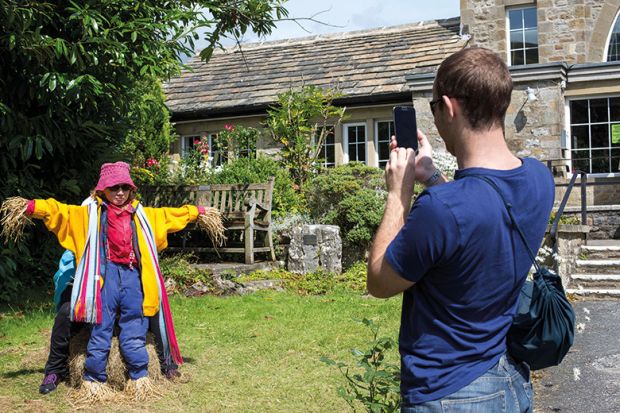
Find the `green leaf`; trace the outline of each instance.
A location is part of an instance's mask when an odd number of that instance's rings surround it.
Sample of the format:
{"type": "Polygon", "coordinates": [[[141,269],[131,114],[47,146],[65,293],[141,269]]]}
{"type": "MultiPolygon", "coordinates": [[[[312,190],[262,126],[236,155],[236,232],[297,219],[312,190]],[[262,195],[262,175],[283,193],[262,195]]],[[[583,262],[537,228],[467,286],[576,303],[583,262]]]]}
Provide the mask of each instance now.
{"type": "Polygon", "coordinates": [[[328,358],[324,356],[323,355],[320,359],[320,361],[328,365],[334,365],[337,363],[331,359],[328,358]]]}
{"type": "Polygon", "coordinates": [[[57,85],[57,83],[55,75],[51,75],[48,82],[48,90],[50,91],[54,91],[57,85]]]}
{"type": "Polygon", "coordinates": [[[131,33],[131,40],[134,44],[136,42],[137,38],[137,32],[135,31],[131,33]]]}

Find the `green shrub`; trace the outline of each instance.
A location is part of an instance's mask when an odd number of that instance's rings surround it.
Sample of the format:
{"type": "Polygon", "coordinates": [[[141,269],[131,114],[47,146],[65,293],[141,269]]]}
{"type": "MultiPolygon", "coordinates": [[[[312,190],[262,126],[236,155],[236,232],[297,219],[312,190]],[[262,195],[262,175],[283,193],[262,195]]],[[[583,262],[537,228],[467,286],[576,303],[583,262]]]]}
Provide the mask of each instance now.
{"type": "Polygon", "coordinates": [[[336,281],[338,282],[338,285],[350,290],[361,292],[366,292],[367,264],[363,261],[358,261],[352,265],[349,269],[336,277],[336,281]]]}
{"type": "Polygon", "coordinates": [[[275,218],[306,211],[303,196],[295,192],[291,178],[286,171],[276,160],[263,156],[259,156],[256,158],[240,158],[224,165],[220,171],[214,174],[212,178],[212,183],[251,183],[266,182],[271,176],[275,176],[274,191],[272,205],[272,214],[275,218]]]}
{"type": "Polygon", "coordinates": [[[356,261],[363,260],[383,215],[386,194],[382,171],[377,168],[369,167],[357,162],[353,162],[348,164],[325,170],[311,180],[306,191],[306,197],[311,217],[319,222],[340,227],[343,244],[343,263],[346,268],[356,261]]]}
{"type": "Polygon", "coordinates": [[[283,286],[288,290],[303,295],[322,295],[338,289],[343,289],[364,292],[366,291],[366,264],[361,261],[356,263],[347,271],[339,275],[330,273],[320,270],[306,275],[293,273],[282,269],[270,270],[272,271],[259,270],[241,276],[236,280],[242,283],[245,281],[268,280],[272,280],[276,279],[283,280],[283,286]]]}
{"type": "MultiPolygon", "coordinates": [[[[581,221],[579,217],[575,215],[562,215],[559,220],[559,224],[568,225],[580,225],[581,221]]],[[[557,211],[553,211],[550,216],[549,221],[549,225],[552,225],[556,217],[557,213],[557,211]]]]}
{"type": "Polygon", "coordinates": [[[198,282],[202,282],[206,285],[212,285],[212,279],[210,271],[206,270],[199,270],[191,264],[196,261],[196,257],[191,254],[177,254],[175,255],[170,255],[162,256],[159,262],[162,274],[166,278],[172,278],[179,286],[188,287],[198,282]]]}

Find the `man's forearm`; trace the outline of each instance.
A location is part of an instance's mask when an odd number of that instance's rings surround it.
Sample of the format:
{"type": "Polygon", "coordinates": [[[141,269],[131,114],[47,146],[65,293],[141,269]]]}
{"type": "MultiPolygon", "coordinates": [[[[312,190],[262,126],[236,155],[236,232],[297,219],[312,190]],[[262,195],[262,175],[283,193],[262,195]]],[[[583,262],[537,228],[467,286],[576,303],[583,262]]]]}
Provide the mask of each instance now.
{"type": "Polygon", "coordinates": [[[412,284],[398,276],[384,258],[387,248],[403,226],[410,209],[411,197],[404,197],[389,192],[382,221],[378,229],[370,250],[368,263],[367,287],[370,294],[377,297],[389,297],[398,293],[412,284]]]}

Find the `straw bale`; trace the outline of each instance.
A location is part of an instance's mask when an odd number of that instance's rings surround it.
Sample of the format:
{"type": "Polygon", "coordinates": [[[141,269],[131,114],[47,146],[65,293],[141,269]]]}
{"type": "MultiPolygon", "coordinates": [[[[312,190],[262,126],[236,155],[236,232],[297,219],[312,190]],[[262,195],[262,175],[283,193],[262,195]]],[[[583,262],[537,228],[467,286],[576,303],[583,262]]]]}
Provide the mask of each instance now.
{"type": "MultiPolygon", "coordinates": [[[[80,333],[71,339],[70,347],[69,366],[69,384],[75,388],[79,388],[83,381],[84,365],[86,354],[86,350],[89,334],[87,329],[83,329],[80,333]]],[[[107,384],[112,390],[121,391],[125,390],[128,377],[126,366],[122,358],[120,351],[118,337],[113,337],[110,351],[108,359],[107,370],[108,377],[107,384]]],[[[153,336],[149,333],[147,336],[147,350],[149,357],[149,361],[148,370],[150,379],[155,382],[164,380],[164,376],[161,373],[153,336]]]]}

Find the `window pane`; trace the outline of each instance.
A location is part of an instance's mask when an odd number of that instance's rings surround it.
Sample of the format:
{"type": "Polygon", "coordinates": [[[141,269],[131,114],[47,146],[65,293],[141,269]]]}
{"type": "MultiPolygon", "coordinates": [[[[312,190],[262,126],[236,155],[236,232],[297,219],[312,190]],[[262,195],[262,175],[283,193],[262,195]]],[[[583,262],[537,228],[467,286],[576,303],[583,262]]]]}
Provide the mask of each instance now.
{"type": "Polygon", "coordinates": [[[510,33],[510,46],[511,50],[520,49],[524,47],[523,40],[523,32],[521,31],[513,31],[511,32],[510,33]]]}
{"type": "Polygon", "coordinates": [[[591,150],[592,156],[592,173],[610,173],[609,160],[609,149],[605,150],[591,150]]]}
{"type": "Polygon", "coordinates": [[[389,133],[390,135],[389,128],[389,122],[378,122],[377,125],[378,135],[378,139],[379,141],[389,139],[389,133]]]}
{"type": "Polygon", "coordinates": [[[612,122],[615,121],[620,121],[620,97],[614,97],[616,98],[611,98],[609,99],[610,105],[610,119],[612,122]]]}
{"type": "Polygon", "coordinates": [[[510,10],[508,16],[509,16],[510,30],[519,29],[523,28],[522,19],[522,10],[510,10]]]}
{"type": "Polygon", "coordinates": [[[325,158],[326,166],[331,166],[335,165],[335,146],[333,145],[327,145],[325,148],[325,158]]]}
{"type": "Polygon", "coordinates": [[[608,112],[607,99],[591,99],[590,102],[590,123],[603,122],[608,122],[608,112]]]}
{"type": "Polygon", "coordinates": [[[523,65],[524,63],[524,51],[522,50],[515,50],[517,51],[512,51],[511,56],[511,64],[514,65],[523,65]]]}
{"type": "Polygon", "coordinates": [[[620,149],[612,149],[611,152],[611,172],[620,172],[620,149]]]}
{"type": "Polygon", "coordinates": [[[616,21],[610,37],[608,52],[608,56],[607,61],[616,61],[620,60],[620,16],[616,21]]]}
{"type": "Polygon", "coordinates": [[[524,28],[533,28],[537,27],[537,23],[536,8],[528,8],[523,10],[524,20],[524,28]]]}
{"type": "Polygon", "coordinates": [[[571,151],[572,164],[573,172],[579,171],[583,171],[589,173],[590,171],[589,151],[571,151]]]}
{"type": "Polygon", "coordinates": [[[589,127],[586,125],[582,126],[574,126],[571,128],[572,142],[572,149],[582,149],[589,148],[589,127]]]}
{"type": "Polygon", "coordinates": [[[571,124],[588,123],[588,100],[577,100],[575,101],[571,101],[570,104],[571,124]]]}
{"type": "Polygon", "coordinates": [[[365,127],[363,126],[358,126],[357,129],[358,138],[358,142],[365,142],[366,137],[365,134],[365,127]]]}
{"type": "Polygon", "coordinates": [[[379,142],[379,157],[380,161],[385,161],[390,158],[389,157],[389,142],[379,142]]]}
{"type": "Polygon", "coordinates": [[[536,29],[528,29],[530,30],[525,30],[524,34],[525,42],[525,47],[529,47],[529,48],[533,47],[537,47],[538,44],[537,31],[536,29]]]}
{"type": "Polygon", "coordinates": [[[534,49],[526,49],[525,53],[526,55],[526,59],[525,64],[533,64],[538,63],[538,49],[536,48],[534,49]]]}
{"type": "Polygon", "coordinates": [[[610,38],[610,42],[608,50],[608,61],[616,61],[620,60],[620,33],[613,33],[610,38]]]}
{"type": "Polygon", "coordinates": [[[349,159],[351,161],[353,161],[357,160],[356,151],[356,145],[353,143],[349,143],[348,147],[349,159]]]}
{"type": "Polygon", "coordinates": [[[609,147],[609,128],[608,124],[604,124],[600,125],[591,125],[591,147],[594,148],[609,147]]]}
{"type": "Polygon", "coordinates": [[[358,153],[358,157],[357,160],[358,160],[365,163],[366,159],[365,148],[363,144],[359,144],[357,149],[358,153]]]}

